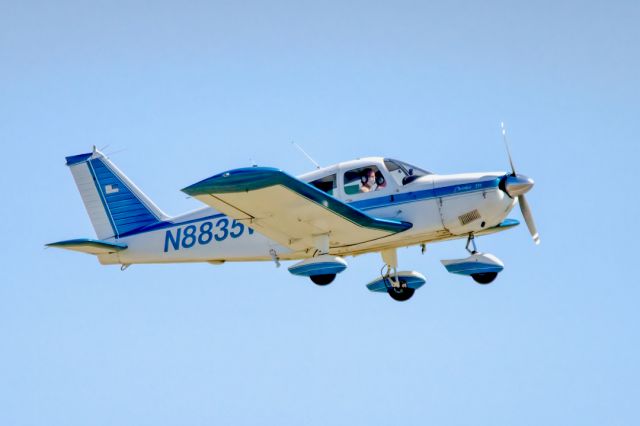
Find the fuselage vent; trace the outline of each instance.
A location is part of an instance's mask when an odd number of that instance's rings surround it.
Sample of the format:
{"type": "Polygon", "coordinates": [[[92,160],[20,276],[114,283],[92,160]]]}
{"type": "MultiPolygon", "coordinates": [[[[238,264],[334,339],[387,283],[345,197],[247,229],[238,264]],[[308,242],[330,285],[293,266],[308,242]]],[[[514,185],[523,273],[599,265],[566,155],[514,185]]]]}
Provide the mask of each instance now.
{"type": "Polygon", "coordinates": [[[477,209],[475,209],[471,211],[460,216],[459,215],[460,224],[465,225],[481,218],[481,216],[477,209]]]}

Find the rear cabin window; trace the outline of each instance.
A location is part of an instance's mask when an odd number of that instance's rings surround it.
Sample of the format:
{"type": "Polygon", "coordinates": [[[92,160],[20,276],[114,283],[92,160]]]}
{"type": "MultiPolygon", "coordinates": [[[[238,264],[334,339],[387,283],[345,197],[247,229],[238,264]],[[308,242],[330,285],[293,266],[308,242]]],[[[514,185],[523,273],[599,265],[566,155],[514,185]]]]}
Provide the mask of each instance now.
{"type": "Polygon", "coordinates": [[[333,174],[313,181],[309,183],[319,189],[329,194],[330,195],[334,195],[334,192],[337,186],[336,179],[336,174],[333,174]]]}
{"type": "Polygon", "coordinates": [[[358,168],[347,171],[344,175],[344,191],[346,195],[352,195],[382,190],[386,187],[386,182],[384,176],[377,167],[372,165],[367,167],[358,168]]]}

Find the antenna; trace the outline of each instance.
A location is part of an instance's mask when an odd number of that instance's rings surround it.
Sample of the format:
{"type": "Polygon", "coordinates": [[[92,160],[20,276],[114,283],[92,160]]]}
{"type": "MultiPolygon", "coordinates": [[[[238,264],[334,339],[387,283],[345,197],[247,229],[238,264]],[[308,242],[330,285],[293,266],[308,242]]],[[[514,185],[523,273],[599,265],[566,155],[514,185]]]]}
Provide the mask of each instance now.
{"type": "Polygon", "coordinates": [[[296,143],[292,141],[292,143],[302,154],[306,156],[309,161],[313,163],[317,169],[320,169],[321,167],[311,156],[304,151],[302,147],[301,147],[296,143]]]}
{"type": "Polygon", "coordinates": [[[122,148],[124,149],[117,150],[109,153],[105,153],[106,156],[108,157],[112,157],[117,154],[118,154],[127,150],[127,148],[122,148]]]}

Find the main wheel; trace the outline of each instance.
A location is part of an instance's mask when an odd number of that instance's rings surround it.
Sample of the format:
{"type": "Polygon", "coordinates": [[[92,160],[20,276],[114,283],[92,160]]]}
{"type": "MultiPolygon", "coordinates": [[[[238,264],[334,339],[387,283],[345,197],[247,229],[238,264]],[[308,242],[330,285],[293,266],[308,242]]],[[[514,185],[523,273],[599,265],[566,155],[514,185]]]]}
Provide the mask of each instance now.
{"type": "Polygon", "coordinates": [[[314,275],[310,276],[310,278],[314,284],[322,286],[327,285],[334,281],[336,274],[323,274],[319,275],[314,275]]]}
{"type": "Polygon", "coordinates": [[[410,299],[413,295],[415,293],[415,289],[406,287],[402,288],[392,287],[387,290],[391,298],[397,301],[406,301],[410,299]]]}
{"type": "Polygon", "coordinates": [[[494,281],[498,274],[497,272],[486,272],[482,273],[470,274],[473,279],[473,280],[480,284],[484,285],[489,284],[494,281]]]}

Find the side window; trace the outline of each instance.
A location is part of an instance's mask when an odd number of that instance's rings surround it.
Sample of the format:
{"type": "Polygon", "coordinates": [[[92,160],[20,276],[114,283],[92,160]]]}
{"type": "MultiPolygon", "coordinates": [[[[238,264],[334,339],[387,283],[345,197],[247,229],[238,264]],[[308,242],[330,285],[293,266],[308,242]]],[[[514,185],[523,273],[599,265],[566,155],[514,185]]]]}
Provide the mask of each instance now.
{"type": "Polygon", "coordinates": [[[346,195],[352,195],[360,193],[364,193],[381,190],[386,188],[386,182],[384,176],[376,166],[369,166],[350,170],[344,173],[344,191],[346,195]]]}
{"type": "Polygon", "coordinates": [[[385,166],[391,175],[394,181],[399,185],[406,185],[421,177],[433,173],[400,161],[389,159],[385,159],[384,162],[385,166]]]}
{"type": "Polygon", "coordinates": [[[334,191],[337,185],[336,182],[336,173],[328,176],[318,179],[314,181],[310,182],[310,184],[319,189],[329,194],[330,195],[334,195],[334,191]]]}
{"type": "Polygon", "coordinates": [[[403,185],[403,179],[407,176],[405,172],[396,162],[389,160],[385,160],[385,165],[390,174],[392,178],[396,183],[399,186],[403,185]]]}

